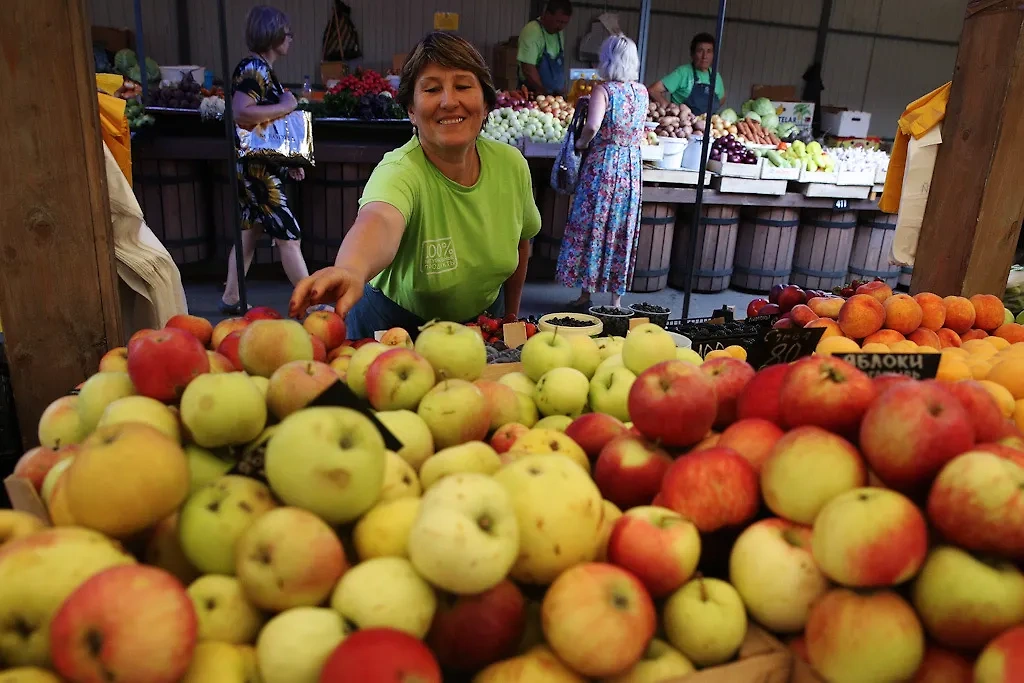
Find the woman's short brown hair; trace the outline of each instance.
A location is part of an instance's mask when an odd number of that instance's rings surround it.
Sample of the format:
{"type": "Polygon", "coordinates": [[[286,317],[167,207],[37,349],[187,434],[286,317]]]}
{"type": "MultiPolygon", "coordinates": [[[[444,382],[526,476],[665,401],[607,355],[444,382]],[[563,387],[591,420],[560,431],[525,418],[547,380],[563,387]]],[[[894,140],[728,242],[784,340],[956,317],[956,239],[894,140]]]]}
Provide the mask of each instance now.
{"type": "Polygon", "coordinates": [[[493,109],[497,101],[497,95],[490,72],[481,54],[471,43],[460,37],[444,32],[432,32],[419,42],[409,55],[402,69],[399,88],[397,94],[397,100],[406,110],[412,105],[416,82],[423,69],[429,64],[434,64],[442,68],[463,70],[473,73],[477,78],[483,91],[485,101],[489,109],[493,109]]]}
{"type": "Polygon", "coordinates": [[[288,17],[283,11],[269,6],[258,5],[253,7],[247,15],[245,35],[247,48],[253,53],[262,54],[281,45],[285,40],[290,24],[288,17]]]}

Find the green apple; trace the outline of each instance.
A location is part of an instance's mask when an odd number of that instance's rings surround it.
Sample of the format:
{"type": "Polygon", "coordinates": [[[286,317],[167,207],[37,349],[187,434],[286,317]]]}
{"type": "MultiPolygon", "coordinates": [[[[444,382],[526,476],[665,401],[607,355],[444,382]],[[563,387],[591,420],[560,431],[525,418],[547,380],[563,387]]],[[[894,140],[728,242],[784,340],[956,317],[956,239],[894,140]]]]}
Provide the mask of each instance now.
{"type": "Polygon", "coordinates": [[[537,382],[534,399],[540,413],[546,416],[557,415],[563,415],[576,418],[586,409],[589,390],[589,380],[583,372],[571,367],[560,367],[548,371],[537,382]]]}
{"type": "MultiPolygon", "coordinates": [[[[127,372],[114,371],[97,373],[84,382],[78,394],[77,406],[81,422],[81,429],[82,437],[92,433],[96,428],[103,413],[109,405],[119,398],[135,395],[136,391],[127,372]]],[[[66,441],[61,445],[67,445],[66,441]]]]}
{"type": "Polygon", "coordinates": [[[427,424],[433,436],[435,448],[442,449],[470,441],[486,439],[490,426],[490,410],[486,398],[480,388],[468,381],[457,379],[442,381],[427,393],[420,403],[417,412],[427,424]]]}
{"type": "Polygon", "coordinates": [[[359,629],[378,628],[390,628],[405,632],[419,639],[423,639],[429,630],[437,605],[434,589],[418,574],[408,559],[397,557],[382,557],[364,561],[348,570],[337,584],[330,600],[331,607],[345,618],[346,623],[359,629]]]}
{"type": "Polygon", "coordinates": [[[603,360],[600,349],[596,343],[591,337],[584,335],[571,335],[569,338],[573,353],[572,358],[572,367],[586,375],[588,379],[592,377],[597,368],[603,360]]]}
{"type": "Polygon", "coordinates": [[[133,395],[116,399],[107,405],[97,424],[97,428],[113,424],[122,424],[128,422],[138,422],[150,425],[178,444],[182,442],[178,417],[170,408],[159,401],[145,396],[133,395]]]}
{"type": "Polygon", "coordinates": [[[332,524],[344,524],[357,518],[374,504],[380,495],[386,467],[386,452],[383,438],[370,419],[355,410],[339,407],[315,407],[294,412],[279,424],[267,447],[265,458],[265,473],[273,491],[285,504],[307,509],[332,524]]]}
{"type": "Polygon", "coordinates": [[[602,337],[594,339],[597,344],[602,360],[621,353],[624,342],[624,338],[618,337],[602,337]]]}
{"type": "Polygon", "coordinates": [[[703,364],[703,358],[691,348],[677,347],[676,350],[676,359],[699,366],[703,364]]]}
{"type": "Polygon", "coordinates": [[[566,569],[582,562],[590,562],[596,555],[601,532],[604,510],[601,494],[587,472],[569,457],[558,454],[535,454],[519,458],[505,466],[493,476],[509,495],[519,523],[520,537],[519,556],[511,572],[511,578],[524,583],[547,585],[566,569]]]}
{"type": "Polygon", "coordinates": [[[232,576],[209,574],[198,578],[188,586],[187,591],[194,605],[198,620],[198,640],[203,641],[216,641],[235,644],[253,643],[265,620],[264,615],[246,599],[240,580],[232,576]]]}
{"type": "Polygon", "coordinates": [[[181,508],[178,519],[178,532],[181,548],[189,562],[203,573],[230,575],[235,573],[235,545],[244,532],[258,517],[275,508],[276,504],[270,491],[263,483],[247,477],[228,474],[201,488],[189,497],[181,508]]]}
{"type": "Polygon", "coordinates": [[[411,564],[423,577],[444,590],[461,595],[475,595],[491,589],[505,579],[520,552],[517,515],[506,490],[492,478],[480,473],[463,473],[444,478],[424,494],[417,517],[409,533],[408,551],[411,564]]]}
{"type": "Polygon", "coordinates": [[[662,328],[652,323],[640,324],[630,331],[625,340],[622,350],[623,361],[625,366],[638,376],[645,370],[659,363],[676,358],[676,345],[672,337],[662,328]]]}
{"type": "Polygon", "coordinates": [[[414,345],[415,351],[428,360],[435,370],[439,379],[459,379],[471,382],[479,378],[487,364],[486,348],[479,332],[460,324],[452,322],[436,322],[427,325],[419,334],[414,345]]]}
{"type": "Polygon", "coordinates": [[[242,372],[201,374],[190,382],[182,394],[180,408],[182,421],[191,434],[192,441],[206,449],[245,444],[259,436],[265,426],[267,418],[267,403],[260,389],[242,372]]]}
{"type": "Polygon", "coordinates": [[[568,427],[572,422],[574,418],[564,415],[552,415],[540,419],[533,427],[533,429],[548,429],[561,432],[565,432],[568,427]]]}
{"type": "Polygon", "coordinates": [[[629,420],[628,403],[629,392],[637,376],[625,367],[615,367],[591,380],[589,387],[589,403],[591,410],[597,413],[605,413],[625,422],[629,420]]]}
{"type": "Polygon", "coordinates": [[[692,663],[681,653],[663,640],[655,638],[650,641],[642,659],[624,673],[604,679],[605,683],[661,683],[683,677],[696,671],[692,663]]]}
{"type": "Polygon", "coordinates": [[[376,358],[393,348],[376,342],[372,342],[363,345],[353,353],[348,368],[345,381],[350,389],[361,398],[367,398],[366,381],[366,375],[369,367],[376,358]]]}
{"type": "Polygon", "coordinates": [[[961,549],[950,546],[938,546],[931,550],[915,581],[913,589],[913,604],[928,634],[941,644],[954,649],[976,651],[1005,630],[1024,622],[1024,574],[1009,561],[980,559],[961,549]]]}
{"type": "Polygon", "coordinates": [[[423,491],[416,471],[402,458],[389,449],[386,453],[385,477],[378,503],[405,497],[418,497],[423,491]]]}
{"type": "Polygon", "coordinates": [[[519,407],[517,423],[527,427],[531,427],[535,425],[540,417],[537,406],[533,398],[532,394],[525,394],[515,391],[516,399],[519,407]]]}
{"type": "Polygon", "coordinates": [[[535,382],[521,372],[514,372],[503,375],[498,382],[505,385],[520,393],[522,393],[532,397],[535,389],[535,382]]]}
{"type": "Polygon", "coordinates": [[[328,657],[347,635],[343,617],[333,609],[317,607],[297,607],[280,613],[271,619],[260,632],[256,646],[258,667],[263,683],[319,683],[320,673],[328,657]]]}
{"type": "Polygon", "coordinates": [[[688,582],[668,598],[663,609],[664,629],[669,642],[698,667],[712,666],[726,662],[734,656],[746,636],[747,620],[745,605],[736,589],[724,581],[711,578],[697,578],[688,582]]]}
{"type": "Polygon", "coordinates": [[[594,375],[591,378],[591,380],[605,376],[613,370],[617,368],[625,367],[624,364],[621,353],[617,353],[604,359],[595,371],[594,375]]]}
{"type": "Polygon", "coordinates": [[[1004,324],[1013,323],[1014,321],[1014,317],[1012,313],[1009,309],[1004,307],[1004,324]]]}
{"type": "Polygon", "coordinates": [[[1016,316],[1015,321],[1016,322],[1020,324],[1024,324],[1024,310],[1023,310],[1016,316]]]}
{"type": "Polygon", "coordinates": [[[502,461],[494,449],[486,443],[481,441],[472,441],[443,449],[425,461],[420,471],[420,482],[424,491],[428,490],[444,477],[459,473],[480,473],[486,475],[492,474],[500,469],[502,465],[502,461]]]}
{"type": "Polygon", "coordinates": [[[189,444],[184,447],[185,454],[188,462],[190,477],[190,494],[194,493],[201,488],[227,474],[235,463],[222,457],[209,450],[193,444],[189,444]]]}
{"type": "Polygon", "coordinates": [[[535,334],[521,347],[521,361],[523,370],[530,380],[537,382],[548,371],[556,368],[572,366],[573,354],[573,347],[567,336],[545,331],[535,334]]]}
{"type": "Polygon", "coordinates": [[[417,472],[424,461],[434,453],[434,445],[433,436],[427,424],[416,412],[406,410],[384,411],[376,413],[376,417],[402,444],[402,448],[396,453],[401,457],[417,472]]]}
{"type": "Polygon", "coordinates": [[[353,544],[359,559],[363,561],[377,557],[407,557],[408,536],[419,510],[421,498],[400,498],[395,500],[378,503],[357,522],[353,530],[353,544]]]}

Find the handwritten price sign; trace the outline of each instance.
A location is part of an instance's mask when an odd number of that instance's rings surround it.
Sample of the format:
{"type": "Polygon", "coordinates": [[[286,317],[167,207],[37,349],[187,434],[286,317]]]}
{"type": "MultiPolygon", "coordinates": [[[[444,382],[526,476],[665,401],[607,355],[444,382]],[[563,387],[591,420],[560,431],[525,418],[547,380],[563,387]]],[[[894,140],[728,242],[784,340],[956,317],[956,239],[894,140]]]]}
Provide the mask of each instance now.
{"type": "Polygon", "coordinates": [[[936,354],[890,353],[849,353],[838,355],[841,359],[851,364],[872,377],[883,374],[900,374],[916,379],[934,379],[937,374],[941,356],[936,354]]]}
{"type": "Polygon", "coordinates": [[[765,333],[764,337],[751,351],[747,361],[757,370],[772,365],[790,363],[812,354],[825,331],[824,328],[789,328],[785,329],[770,329],[765,333]]]}

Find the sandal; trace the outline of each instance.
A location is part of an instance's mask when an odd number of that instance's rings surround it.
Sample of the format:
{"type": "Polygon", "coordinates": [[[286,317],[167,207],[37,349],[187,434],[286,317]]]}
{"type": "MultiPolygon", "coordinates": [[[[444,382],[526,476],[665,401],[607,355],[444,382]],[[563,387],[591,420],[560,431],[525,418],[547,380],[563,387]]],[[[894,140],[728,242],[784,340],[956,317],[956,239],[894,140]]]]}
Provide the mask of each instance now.
{"type": "MultiPolygon", "coordinates": [[[[239,316],[243,314],[242,306],[240,301],[233,304],[228,304],[222,298],[219,302],[218,310],[222,314],[228,316],[239,316]]],[[[247,309],[251,309],[253,307],[248,305],[247,309]]]]}

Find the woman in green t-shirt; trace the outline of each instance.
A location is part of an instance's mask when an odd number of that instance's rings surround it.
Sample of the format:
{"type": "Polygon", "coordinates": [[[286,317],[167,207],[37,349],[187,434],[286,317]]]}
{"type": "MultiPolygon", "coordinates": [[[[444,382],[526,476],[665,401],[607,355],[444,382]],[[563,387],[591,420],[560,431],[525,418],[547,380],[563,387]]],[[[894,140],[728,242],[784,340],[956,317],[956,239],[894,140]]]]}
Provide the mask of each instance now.
{"type": "MultiPolygon", "coordinates": [[[[698,116],[707,112],[708,100],[710,93],[710,70],[714,56],[715,46],[715,38],[707,33],[700,33],[693,37],[690,45],[691,63],[680,66],[650,87],[649,92],[652,99],[665,107],[671,103],[687,105],[694,114],[698,116]]],[[[726,96],[724,82],[720,73],[716,75],[715,92],[715,102],[711,113],[717,112],[724,105],[726,96]]]]}
{"type": "Polygon", "coordinates": [[[334,266],[322,269],[297,284],[290,303],[291,315],[298,316],[311,305],[329,303],[345,318],[349,338],[371,338],[375,331],[401,326],[412,333],[428,319],[468,322],[482,313],[518,315],[529,254],[529,240],[540,231],[541,220],[533,195],[530,172],[524,156],[514,147],[478,137],[489,111],[496,103],[496,93],[483,57],[470,43],[454,35],[438,32],[429,34],[411,53],[402,71],[397,99],[407,110],[416,134],[408,143],[384,156],[365,186],[356,220],[341,244],[334,266]]]}

